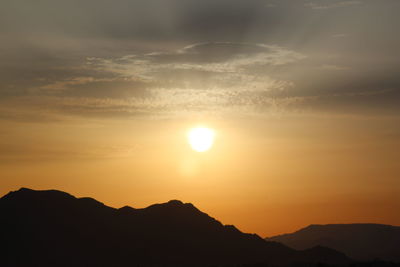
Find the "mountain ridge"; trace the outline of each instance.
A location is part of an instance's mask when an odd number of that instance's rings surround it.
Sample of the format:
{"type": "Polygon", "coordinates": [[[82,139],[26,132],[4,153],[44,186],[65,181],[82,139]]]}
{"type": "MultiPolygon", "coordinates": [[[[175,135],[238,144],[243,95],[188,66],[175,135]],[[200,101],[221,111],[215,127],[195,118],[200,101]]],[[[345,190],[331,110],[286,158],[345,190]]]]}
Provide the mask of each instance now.
{"type": "Polygon", "coordinates": [[[243,233],[231,225],[225,225],[196,208],[193,204],[175,200],[164,203],[151,205],[146,208],[138,209],[126,206],[118,209],[107,206],[92,198],[77,198],[67,193],[55,190],[35,190],[22,188],[17,191],[13,191],[0,198],[0,211],[4,219],[0,221],[0,232],[3,241],[8,245],[3,258],[4,266],[100,266],[183,266],[187,265],[198,266],[263,263],[279,265],[285,265],[297,262],[318,263],[346,263],[350,261],[344,254],[328,248],[316,248],[298,251],[276,242],[268,242],[257,235],[243,233]]]}
{"type": "Polygon", "coordinates": [[[294,232],[265,238],[268,241],[275,241],[280,242],[294,249],[305,249],[319,245],[331,248],[343,252],[350,257],[359,260],[368,261],[378,259],[390,261],[400,262],[400,226],[372,223],[353,223],[349,224],[312,224],[306,227],[300,229],[294,232]]]}

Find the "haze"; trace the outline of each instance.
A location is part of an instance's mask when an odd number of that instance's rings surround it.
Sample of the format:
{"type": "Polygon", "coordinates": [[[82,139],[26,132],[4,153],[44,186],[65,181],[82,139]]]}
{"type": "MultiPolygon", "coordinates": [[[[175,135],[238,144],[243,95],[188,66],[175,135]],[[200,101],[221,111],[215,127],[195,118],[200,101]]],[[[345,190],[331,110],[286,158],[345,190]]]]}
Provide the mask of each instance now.
{"type": "Polygon", "coordinates": [[[296,230],[309,224],[368,222],[400,225],[400,72],[400,37],[398,33],[400,2],[396,0],[228,0],[177,0],[117,1],[2,0],[0,7],[0,194],[23,187],[64,190],[78,196],[92,196],[115,208],[127,205],[141,207],[174,199],[190,202],[226,224],[233,224],[243,231],[268,236],[296,230]],[[203,124],[217,132],[212,149],[203,153],[193,151],[187,141],[187,130],[203,124]]]}

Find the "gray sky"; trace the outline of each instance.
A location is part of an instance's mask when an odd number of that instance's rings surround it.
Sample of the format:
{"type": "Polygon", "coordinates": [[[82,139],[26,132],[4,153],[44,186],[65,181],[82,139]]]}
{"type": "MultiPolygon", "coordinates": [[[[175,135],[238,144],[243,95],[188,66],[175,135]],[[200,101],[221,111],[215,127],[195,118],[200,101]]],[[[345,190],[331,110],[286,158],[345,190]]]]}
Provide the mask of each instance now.
{"type": "Polygon", "coordinates": [[[77,1],[45,0],[32,2],[25,0],[3,0],[0,4],[1,63],[0,100],[2,104],[2,117],[13,119],[17,114],[39,112],[44,110],[64,114],[111,116],[174,116],[194,112],[207,112],[252,114],[299,111],[346,113],[368,115],[375,114],[397,115],[400,107],[400,62],[399,57],[400,37],[398,33],[400,2],[395,0],[201,0],[100,1],[96,0],[77,1]]]}

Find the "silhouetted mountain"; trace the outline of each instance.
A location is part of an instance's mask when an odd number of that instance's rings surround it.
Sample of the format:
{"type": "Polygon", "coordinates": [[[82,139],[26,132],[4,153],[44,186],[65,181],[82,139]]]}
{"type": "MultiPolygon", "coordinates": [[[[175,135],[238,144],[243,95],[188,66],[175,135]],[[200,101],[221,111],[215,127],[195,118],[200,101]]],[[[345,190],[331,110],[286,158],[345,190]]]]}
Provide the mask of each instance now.
{"type": "Polygon", "coordinates": [[[265,239],[267,240],[280,242],[295,249],[305,249],[319,245],[331,248],[343,252],[350,257],[359,260],[371,260],[379,258],[383,260],[400,262],[400,227],[380,224],[331,224],[329,225],[311,225],[305,228],[291,234],[285,234],[265,239]]]}
{"type": "Polygon", "coordinates": [[[23,188],[15,192],[11,192],[0,199],[0,234],[2,243],[7,246],[0,257],[0,266],[136,266],[198,266],[266,263],[278,265],[300,262],[348,263],[349,259],[343,254],[327,248],[318,247],[301,251],[297,251],[276,242],[268,242],[256,235],[242,233],[233,226],[225,226],[190,204],[185,204],[175,199],[163,204],[156,204],[143,209],[136,209],[129,207],[118,209],[111,208],[91,198],[78,198],[63,192],[53,190],[47,191],[36,191],[23,188]]]}

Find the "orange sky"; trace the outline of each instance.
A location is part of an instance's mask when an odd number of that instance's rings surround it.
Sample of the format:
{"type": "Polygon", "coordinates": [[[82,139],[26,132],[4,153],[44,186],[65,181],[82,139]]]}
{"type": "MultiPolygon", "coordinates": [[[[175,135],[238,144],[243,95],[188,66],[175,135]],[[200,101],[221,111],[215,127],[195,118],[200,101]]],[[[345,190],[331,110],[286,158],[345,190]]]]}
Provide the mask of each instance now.
{"type": "Polygon", "coordinates": [[[370,222],[400,225],[400,199],[399,139],[391,134],[397,130],[399,120],[388,117],[376,119],[343,117],[298,115],[263,118],[218,120],[202,118],[202,123],[215,129],[217,135],[213,149],[203,153],[194,152],[187,143],[186,131],[201,121],[179,120],[75,120],[45,123],[3,122],[0,127],[2,152],[0,167],[0,193],[4,194],[23,186],[36,189],[57,189],[66,191],[77,196],[91,196],[113,207],[128,205],[138,208],[174,199],[192,203],[205,212],[226,224],[233,224],[243,231],[268,236],[292,231],[310,224],[370,222]]]}

